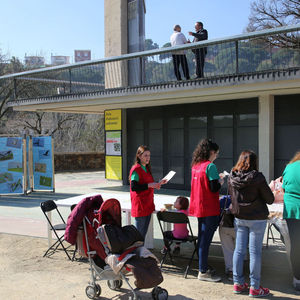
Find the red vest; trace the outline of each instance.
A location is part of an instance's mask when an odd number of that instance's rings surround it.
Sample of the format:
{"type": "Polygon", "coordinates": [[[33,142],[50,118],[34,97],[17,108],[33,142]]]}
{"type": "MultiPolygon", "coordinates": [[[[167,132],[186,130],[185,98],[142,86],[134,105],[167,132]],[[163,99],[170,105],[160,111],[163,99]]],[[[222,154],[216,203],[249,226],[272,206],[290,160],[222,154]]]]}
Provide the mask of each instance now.
{"type": "MultiPolygon", "coordinates": [[[[155,210],[154,201],[154,191],[151,187],[146,190],[142,191],[132,191],[130,187],[131,205],[131,215],[134,217],[142,217],[150,215],[155,210]]],[[[134,171],[138,174],[139,178],[139,184],[144,184],[154,182],[154,180],[149,170],[146,173],[139,164],[136,164],[131,168],[129,177],[131,182],[131,176],[134,171]]]]}
{"type": "Polygon", "coordinates": [[[192,168],[191,187],[190,204],[189,215],[197,217],[202,217],[215,216],[220,214],[219,192],[211,192],[209,185],[209,181],[206,174],[206,170],[207,166],[212,162],[209,161],[199,163],[195,164],[192,168]]]}

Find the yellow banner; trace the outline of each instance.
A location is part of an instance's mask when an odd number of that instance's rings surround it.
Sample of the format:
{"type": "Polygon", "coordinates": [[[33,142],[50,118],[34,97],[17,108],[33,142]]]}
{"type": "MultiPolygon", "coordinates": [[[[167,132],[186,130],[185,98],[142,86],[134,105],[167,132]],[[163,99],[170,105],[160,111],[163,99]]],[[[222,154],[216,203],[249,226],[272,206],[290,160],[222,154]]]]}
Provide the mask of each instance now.
{"type": "Polygon", "coordinates": [[[107,179],[122,180],[122,157],[120,156],[106,156],[105,165],[106,163],[106,169],[105,167],[106,173],[106,177],[107,179]]]}
{"type": "Polygon", "coordinates": [[[118,110],[106,110],[105,113],[105,130],[121,130],[121,111],[120,109],[118,110]]]}

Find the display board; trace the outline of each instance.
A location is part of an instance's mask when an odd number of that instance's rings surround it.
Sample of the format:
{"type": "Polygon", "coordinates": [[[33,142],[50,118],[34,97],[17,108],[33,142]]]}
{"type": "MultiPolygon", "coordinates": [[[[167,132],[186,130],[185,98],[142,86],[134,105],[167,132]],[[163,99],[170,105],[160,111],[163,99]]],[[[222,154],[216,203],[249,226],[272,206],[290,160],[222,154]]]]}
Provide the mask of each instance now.
{"type": "Polygon", "coordinates": [[[38,137],[32,137],[32,147],[33,181],[33,190],[47,190],[54,191],[54,176],[53,161],[53,157],[52,136],[42,136],[38,137]]]}
{"type": "Polygon", "coordinates": [[[118,180],[122,180],[122,157],[120,156],[106,156],[105,161],[106,178],[111,179],[118,180]]]}
{"type": "Polygon", "coordinates": [[[121,156],[121,131],[107,131],[106,134],[106,155],[111,156],[121,156]]]}
{"type": "Polygon", "coordinates": [[[24,159],[23,138],[19,137],[0,137],[0,194],[20,194],[24,193],[24,159]]]}
{"type": "Polygon", "coordinates": [[[114,110],[106,110],[105,113],[105,177],[108,179],[118,180],[122,180],[122,117],[122,112],[119,108],[114,110]]]}

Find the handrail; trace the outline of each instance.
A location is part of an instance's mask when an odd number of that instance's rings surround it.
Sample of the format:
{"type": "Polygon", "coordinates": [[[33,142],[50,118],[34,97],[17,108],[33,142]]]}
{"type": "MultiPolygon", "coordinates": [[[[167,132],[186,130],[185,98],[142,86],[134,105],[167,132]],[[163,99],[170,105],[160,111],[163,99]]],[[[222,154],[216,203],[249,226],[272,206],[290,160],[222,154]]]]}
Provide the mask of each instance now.
{"type": "Polygon", "coordinates": [[[286,26],[270,29],[268,29],[250,33],[237,35],[225,38],[220,38],[202,41],[195,43],[191,43],[183,45],[178,45],[176,46],[138,52],[105,58],[94,60],[74,63],[72,64],[49,67],[16,73],[0,76],[0,80],[5,79],[13,78],[13,79],[33,74],[41,73],[58,70],[71,69],[91,65],[100,64],[131,59],[148,56],[152,56],[161,54],[168,53],[180,50],[185,50],[208,46],[236,41],[251,39],[266,36],[291,32],[300,31],[300,24],[295,25],[286,26]]]}

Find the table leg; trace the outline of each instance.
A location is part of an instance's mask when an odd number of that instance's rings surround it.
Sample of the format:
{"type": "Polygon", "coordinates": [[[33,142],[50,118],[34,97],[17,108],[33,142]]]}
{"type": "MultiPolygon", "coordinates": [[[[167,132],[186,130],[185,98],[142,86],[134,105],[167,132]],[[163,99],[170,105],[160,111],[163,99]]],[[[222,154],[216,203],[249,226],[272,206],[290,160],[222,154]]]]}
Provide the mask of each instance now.
{"type": "Polygon", "coordinates": [[[153,249],[154,247],[154,240],[153,223],[153,215],[152,213],[151,218],[148,229],[145,239],[144,246],[149,249],[153,249]]]}
{"type": "MultiPolygon", "coordinates": [[[[52,244],[52,233],[51,228],[48,222],[47,223],[47,230],[48,242],[48,246],[49,248],[52,244]]],[[[47,211],[47,215],[51,223],[52,223],[52,214],[50,210],[48,213],[47,211]]]]}
{"type": "Polygon", "coordinates": [[[131,212],[129,211],[125,211],[126,219],[126,225],[131,225],[131,212]]]}

